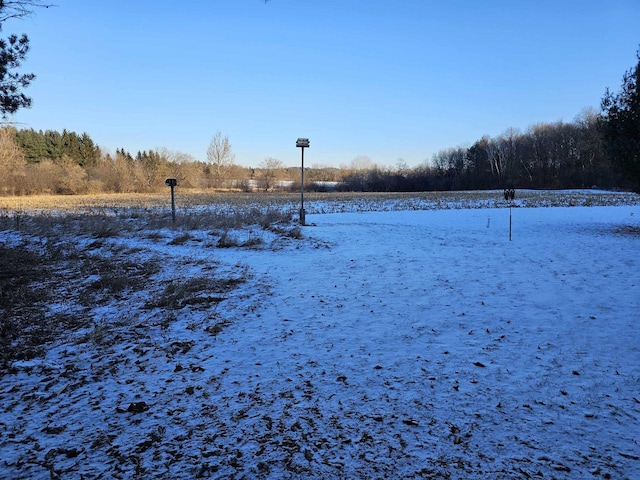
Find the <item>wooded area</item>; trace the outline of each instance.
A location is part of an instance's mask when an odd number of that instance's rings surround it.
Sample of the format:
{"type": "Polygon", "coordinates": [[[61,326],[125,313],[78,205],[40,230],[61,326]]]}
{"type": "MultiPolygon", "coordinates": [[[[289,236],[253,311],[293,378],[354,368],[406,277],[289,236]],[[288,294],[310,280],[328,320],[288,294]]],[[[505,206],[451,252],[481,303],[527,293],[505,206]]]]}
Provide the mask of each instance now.
{"type": "MultiPolygon", "coordinates": [[[[614,166],[605,147],[601,115],[592,110],[583,113],[571,123],[535,124],[524,133],[510,128],[497,137],[484,136],[468,148],[459,147],[443,150],[416,167],[410,168],[400,159],[395,166],[379,166],[366,157],[358,157],[338,168],[305,167],[305,188],[318,190],[329,189],[364,191],[414,191],[488,189],[509,187],[522,188],[633,188],[633,182],[614,166]]],[[[103,152],[87,133],[43,131],[5,127],[0,130],[0,194],[8,195],[61,194],[153,192],[164,189],[164,180],[169,177],[177,178],[180,188],[203,189],[217,188],[247,190],[299,189],[300,169],[295,167],[286,168],[278,159],[267,158],[255,169],[234,165],[229,140],[216,133],[206,162],[165,148],[133,153],[117,148],[115,155],[103,152]]]]}

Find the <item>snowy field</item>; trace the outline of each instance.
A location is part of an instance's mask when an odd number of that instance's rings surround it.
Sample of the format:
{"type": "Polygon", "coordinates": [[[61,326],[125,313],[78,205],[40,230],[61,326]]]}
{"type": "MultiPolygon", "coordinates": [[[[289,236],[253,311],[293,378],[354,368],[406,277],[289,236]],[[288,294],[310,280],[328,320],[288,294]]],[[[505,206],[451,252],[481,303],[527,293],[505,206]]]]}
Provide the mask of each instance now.
{"type": "MultiPolygon", "coordinates": [[[[509,240],[509,208],[474,208],[408,211],[379,205],[378,211],[313,214],[326,208],[310,208],[302,238],[280,240],[255,248],[208,248],[205,231],[192,233],[185,242],[169,242],[176,233],[167,228],[163,235],[116,236],[105,242],[125,248],[141,263],[150,255],[162,258],[163,268],[148,279],[149,287],[93,308],[80,309],[70,300],[50,307],[85,315],[88,324],[49,344],[44,356],[16,361],[0,377],[0,478],[131,478],[498,479],[640,479],[640,204],[619,206],[512,208],[513,239],[509,240]],[[174,306],[151,301],[170,282],[204,276],[231,278],[236,287],[174,306]]],[[[0,230],[0,242],[15,242],[17,233],[0,230]]]]}

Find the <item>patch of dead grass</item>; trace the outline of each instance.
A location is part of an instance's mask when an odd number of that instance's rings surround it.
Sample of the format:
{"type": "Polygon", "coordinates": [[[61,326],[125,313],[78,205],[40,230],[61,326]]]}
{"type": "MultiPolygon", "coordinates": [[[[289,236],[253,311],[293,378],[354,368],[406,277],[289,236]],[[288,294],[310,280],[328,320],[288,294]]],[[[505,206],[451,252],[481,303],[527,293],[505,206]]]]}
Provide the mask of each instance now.
{"type": "Polygon", "coordinates": [[[636,236],[640,238],[640,226],[628,225],[617,228],[613,231],[617,234],[622,235],[636,236]]]}
{"type": "Polygon", "coordinates": [[[227,294],[238,286],[247,280],[244,278],[227,278],[195,277],[195,278],[175,280],[168,283],[162,292],[159,293],[156,297],[147,301],[145,307],[150,309],[157,308],[173,310],[178,310],[186,306],[202,306],[206,307],[210,305],[219,303],[227,298],[227,294]]]}
{"type": "Polygon", "coordinates": [[[41,252],[35,252],[23,246],[12,248],[0,244],[0,319],[0,369],[5,369],[12,360],[27,360],[42,353],[44,345],[66,329],[75,327],[83,321],[82,316],[65,313],[49,313],[49,304],[58,300],[56,290],[51,286],[58,277],[56,258],[61,254],[57,249],[53,252],[45,249],[41,252]]]}

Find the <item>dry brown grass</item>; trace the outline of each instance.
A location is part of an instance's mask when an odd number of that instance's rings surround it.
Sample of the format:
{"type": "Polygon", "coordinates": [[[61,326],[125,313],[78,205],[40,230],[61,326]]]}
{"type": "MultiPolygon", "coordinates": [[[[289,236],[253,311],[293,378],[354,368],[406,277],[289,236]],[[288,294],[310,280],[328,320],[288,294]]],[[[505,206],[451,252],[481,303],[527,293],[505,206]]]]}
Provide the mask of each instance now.
{"type": "MultiPolygon", "coordinates": [[[[0,197],[0,211],[19,212],[30,212],[44,210],[83,212],[89,211],[93,212],[102,211],[108,214],[117,214],[124,209],[157,209],[169,211],[171,207],[169,191],[165,194],[154,193],[71,195],[44,195],[32,196],[0,197]]],[[[299,194],[273,193],[213,192],[193,191],[178,191],[175,196],[177,209],[182,210],[201,206],[228,203],[239,205],[248,205],[254,203],[263,205],[287,203],[299,198],[299,194]]]]}
{"type": "MultiPolygon", "coordinates": [[[[202,238],[224,237],[225,233],[250,226],[250,230],[278,232],[285,238],[293,228],[291,215],[268,208],[208,208],[190,211],[178,216],[174,225],[168,212],[160,207],[161,197],[152,195],[104,195],[92,197],[47,197],[19,198],[17,204],[4,199],[4,212],[0,210],[0,228],[14,233],[0,240],[0,373],[17,360],[40,356],[51,342],[80,330],[90,330],[94,333],[79,335],[80,341],[103,342],[108,329],[95,318],[95,310],[105,306],[115,317],[107,320],[109,325],[125,321],[138,310],[159,309],[158,317],[165,323],[175,318],[164,314],[184,308],[210,309],[226,299],[232,290],[248,279],[247,273],[215,275],[215,264],[201,265],[203,276],[185,277],[177,276],[168,284],[156,275],[167,263],[167,258],[151,247],[160,241],[177,248],[189,242],[209,248],[211,240],[203,243],[202,238]],[[134,246],[126,246],[129,238],[136,240],[134,246]]],[[[262,244],[261,235],[252,233],[247,240],[238,241],[233,247],[254,248],[262,244]]],[[[192,205],[213,201],[211,196],[196,196],[191,199],[192,205]]],[[[224,320],[216,319],[216,325],[225,325],[224,320]]]]}
{"type": "Polygon", "coordinates": [[[615,230],[616,234],[633,236],[640,237],[640,227],[636,226],[628,225],[619,228],[615,230]]]}
{"type": "MultiPolygon", "coordinates": [[[[107,216],[128,216],[146,215],[152,212],[165,218],[170,215],[170,195],[168,190],[163,194],[107,194],[60,196],[46,195],[27,197],[0,197],[0,217],[56,211],[60,212],[84,214],[89,213],[107,216]]],[[[506,205],[499,190],[476,191],[387,193],[339,192],[320,193],[307,191],[304,196],[309,213],[315,213],[314,204],[318,202],[336,205],[374,205],[384,201],[395,202],[402,206],[424,208],[457,208],[479,204],[501,206],[506,205]]],[[[201,207],[206,207],[209,211],[227,215],[240,212],[244,214],[253,209],[285,210],[295,213],[299,207],[300,193],[241,192],[233,191],[198,191],[177,189],[176,194],[176,205],[178,217],[196,212],[201,207]]],[[[561,206],[633,204],[640,202],[640,195],[624,192],[609,192],[516,190],[516,202],[522,206],[561,206]]]]}
{"type": "Polygon", "coordinates": [[[157,308],[173,310],[178,310],[188,305],[195,306],[216,304],[226,299],[226,295],[240,284],[245,282],[247,278],[217,278],[209,276],[205,276],[169,282],[164,289],[156,298],[151,299],[145,304],[146,308],[157,308]]]}
{"type": "Polygon", "coordinates": [[[218,274],[215,264],[201,264],[202,274],[175,275],[170,281],[155,275],[168,264],[165,257],[150,250],[125,248],[112,243],[108,239],[95,241],[85,248],[52,235],[34,244],[31,238],[18,245],[0,245],[0,375],[11,371],[13,362],[42,356],[53,342],[62,338],[76,338],[75,342],[91,342],[99,344],[117,341],[112,333],[118,330],[117,325],[130,331],[141,311],[156,310],[152,317],[162,324],[170,323],[177,318],[168,314],[185,308],[202,310],[204,316],[221,325],[225,322],[210,312],[235,289],[249,278],[247,271],[239,266],[232,272],[218,274]],[[98,311],[110,312],[106,318],[95,316],[98,311]]]}
{"type": "Polygon", "coordinates": [[[60,331],[77,327],[83,320],[82,315],[71,315],[67,312],[51,312],[48,305],[59,301],[65,286],[64,275],[68,273],[65,263],[67,255],[63,253],[59,247],[45,246],[36,251],[24,245],[11,248],[0,244],[0,329],[3,333],[0,337],[0,372],[14,359],[28,359],[42,353],[43,346],[58,335],[60,331]]]}
{"type": "Polygon", "coordinates": [[[177,237],[174,242],[188,241],[188,232],[194,230],[227,231],[253,225],[278,233],[287,229],[293,218],[292,212],[272,202],[269,198],[260,196],[255,198],[264,203],[249,202],[244,194],[238,194],[242,199],[228,193],[222,198],[211,194],[204,196],[195,194],[188,198],[189,206],[181,207],[174,223],[167,205],[162,205],[158,196],[150,195],[116,195],[91,198],[82,196],[64,197],[33,197],[28,206],[23,203],[19,207],[6,198],[0,199],[6,203],[4,209],[0,208],[0,229],[15,230],[35,235],[81,235],[99,239],[135,234],[143,230],[151,231],[169,228],[185,232],[182,237],[177,237]],[[54,203],[58,198],[62,201],[54,203]]]}

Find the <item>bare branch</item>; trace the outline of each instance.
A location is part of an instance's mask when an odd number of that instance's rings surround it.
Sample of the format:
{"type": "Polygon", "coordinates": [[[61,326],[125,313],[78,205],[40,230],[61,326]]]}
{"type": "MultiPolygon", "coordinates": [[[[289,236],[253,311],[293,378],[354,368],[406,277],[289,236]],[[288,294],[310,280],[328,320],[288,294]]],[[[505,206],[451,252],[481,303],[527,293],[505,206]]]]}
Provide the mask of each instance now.
{"type": "Polygon", "coordinates": [[[2,23],[8,19],[17,18],[23,18],[28,17],[33,14],[35,8],[49,8],[55,5],[49,4],[44,3],[40,0],[0,0],[0,29],[2,23]]]}

